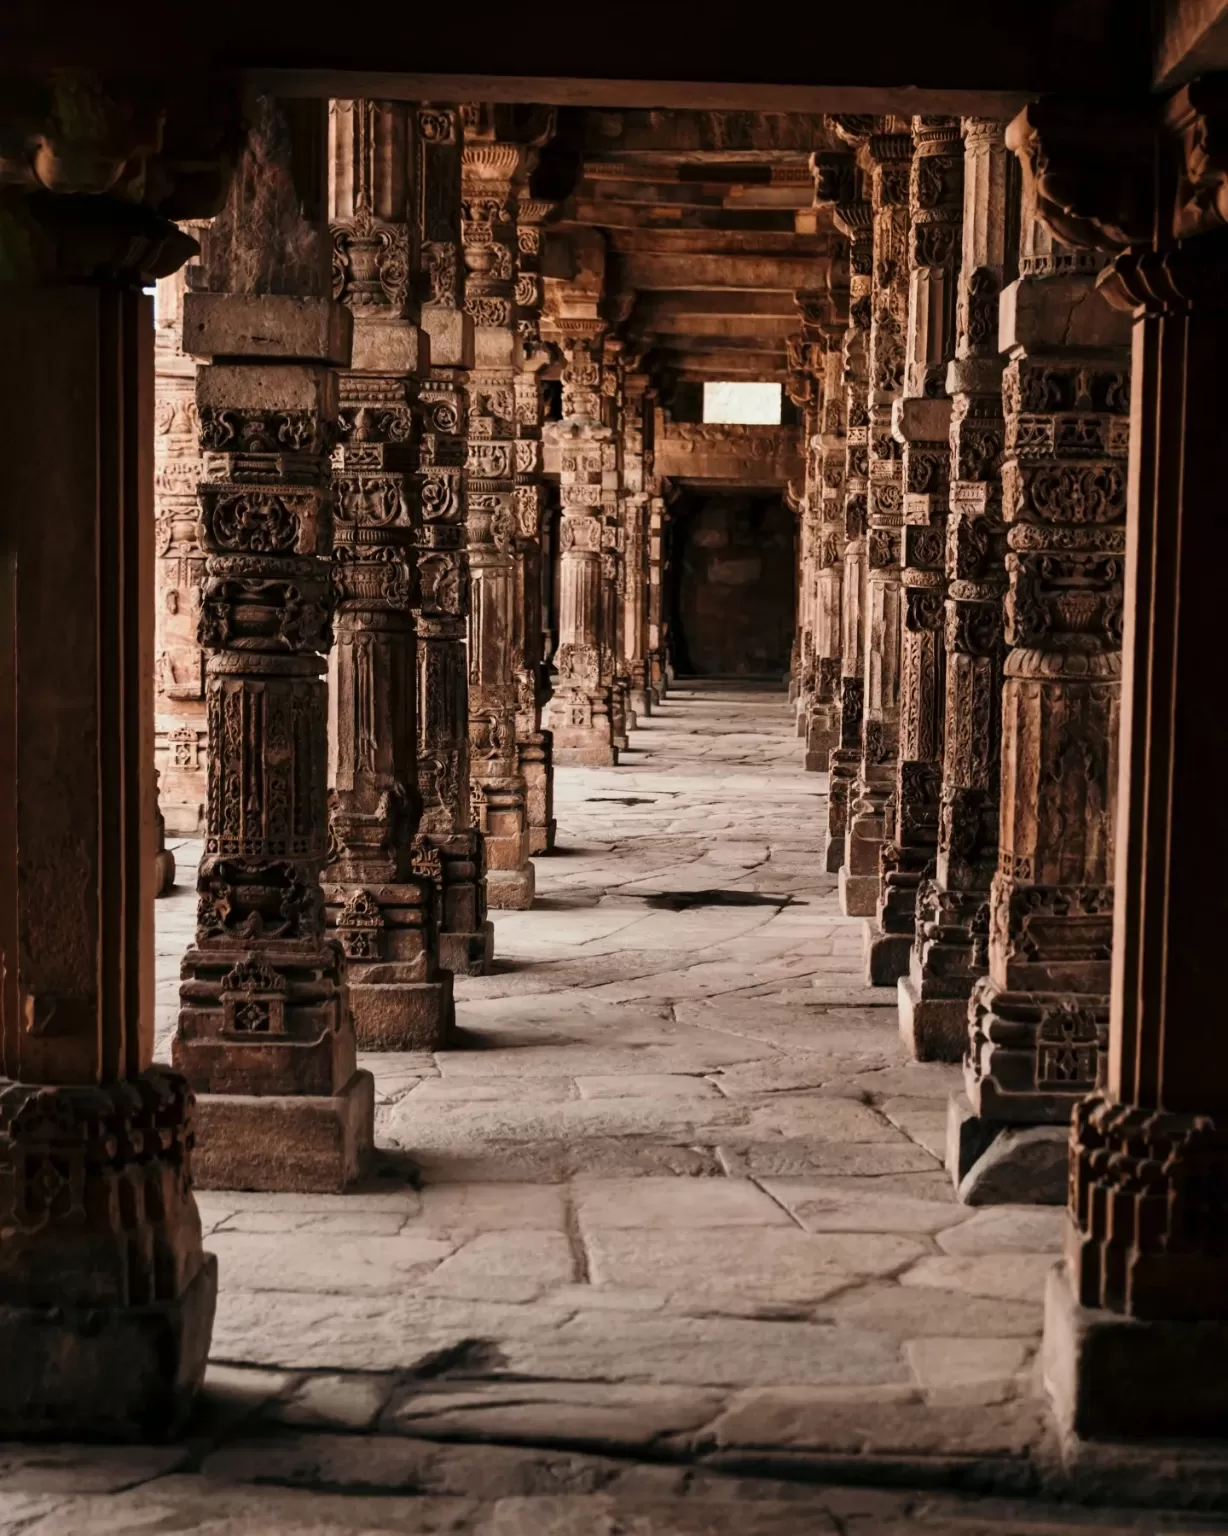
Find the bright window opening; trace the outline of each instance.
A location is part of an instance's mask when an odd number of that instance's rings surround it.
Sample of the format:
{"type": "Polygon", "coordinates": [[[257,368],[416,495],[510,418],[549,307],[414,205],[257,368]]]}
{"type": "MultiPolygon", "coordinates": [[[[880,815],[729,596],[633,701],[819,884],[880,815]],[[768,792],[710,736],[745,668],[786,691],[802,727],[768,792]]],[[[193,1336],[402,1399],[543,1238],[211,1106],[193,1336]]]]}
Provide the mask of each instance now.
{"type": "Polygon", "coordinates": [[[780,383],[746,382],[704,382],[703,419],[705,423],[720,424],[780,424],[782,411],[780,383]]]}

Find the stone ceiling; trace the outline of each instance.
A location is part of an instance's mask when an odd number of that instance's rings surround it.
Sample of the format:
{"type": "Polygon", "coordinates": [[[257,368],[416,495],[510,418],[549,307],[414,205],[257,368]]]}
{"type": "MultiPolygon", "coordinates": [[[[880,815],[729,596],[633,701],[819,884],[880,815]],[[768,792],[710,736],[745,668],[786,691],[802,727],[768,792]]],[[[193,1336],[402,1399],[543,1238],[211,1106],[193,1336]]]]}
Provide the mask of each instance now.
{"type": "Polygon", "coordinates": [[[573,187],[550,226],[594,259],[594,231],[604,251],[604,312],[656,376],[676,379],[786,380],[786,339],[801,329],[795,293],[824,288],[835,240],[829,222],[813,208],[814,187],[808,159],[813,151],[835,146],[821,114],[631,109],[587,111],[571,130],[577,146],[573,187]]]}

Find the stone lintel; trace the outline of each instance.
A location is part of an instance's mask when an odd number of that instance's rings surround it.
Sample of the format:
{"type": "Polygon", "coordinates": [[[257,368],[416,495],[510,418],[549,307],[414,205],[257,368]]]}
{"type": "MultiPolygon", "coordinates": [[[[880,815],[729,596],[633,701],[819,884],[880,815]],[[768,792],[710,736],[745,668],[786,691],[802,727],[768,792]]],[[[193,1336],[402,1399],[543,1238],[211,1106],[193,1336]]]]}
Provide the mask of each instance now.
{"type": "Polygon", "coordinates": [[[190,292],[184,295],[182,348],[187,354],[208,361],[222,357],[284,359],[314,361],[340,367],[350,366],[354,330],[351,312],[342,304],[326,297],[190,292]]]}

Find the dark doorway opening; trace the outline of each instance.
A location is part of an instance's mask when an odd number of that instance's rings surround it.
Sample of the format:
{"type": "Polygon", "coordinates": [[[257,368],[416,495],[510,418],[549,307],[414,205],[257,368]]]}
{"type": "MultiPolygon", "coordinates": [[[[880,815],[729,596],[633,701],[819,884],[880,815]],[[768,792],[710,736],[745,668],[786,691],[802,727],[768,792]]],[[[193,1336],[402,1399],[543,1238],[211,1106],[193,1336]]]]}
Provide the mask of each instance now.
{"type": "Polygon", "coordinates": [[[677,675],[700,677],[782,677],[788,672],[795,619],[794,517],[778,492],[698,491],[687,494],[673,507],[670,605],[672,660],[677,675]]]}

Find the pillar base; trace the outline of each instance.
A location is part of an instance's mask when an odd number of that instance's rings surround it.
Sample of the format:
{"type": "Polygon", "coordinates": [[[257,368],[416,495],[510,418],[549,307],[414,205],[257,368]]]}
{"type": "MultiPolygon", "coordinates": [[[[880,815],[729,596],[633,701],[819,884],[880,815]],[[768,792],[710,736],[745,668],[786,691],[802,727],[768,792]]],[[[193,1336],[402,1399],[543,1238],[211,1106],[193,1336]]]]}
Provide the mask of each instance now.
{"type": "Polygon", "coordinates": [[[629,696],[629,705],[638,721],[651,716],[653,699],[651,691],[646,689],[632,689],[629,696]]]}
{"type": "Polygon", "coordinates": [[[966,998],[925,998],[922,985],[910,974],[899,979],[897,986],[900,1031],[902,1039],[912,1058],[919,1061],[961,1062],[968,1041],[968,1003],[966,998]]]}
{"type": "Polygon", "coordinates": [[[543,825],[530,825],[528,829],[529,853],[533,856],[554,852],[557,830],[557,820],[553,817],[543,825]]]}
{"type": "Polygon", "coordinates": [[[828,834],[824,851],[824,870],[828,873],[838,873],[845,864],[845,837],[841,834],[828,834]]]}
{"type": "Polygon", "coordinates": [[[368,1051],[432,1051],[447,1046],[454,1024],[453,979],[451,973],[443,972],[432,982],[386,982],[351,980],[348,987],[357,1048],[368,1051]]]}
{"type": "Polygon", "coordinates": [[[488,919],[477,932],[440,932],[439,937],[440,966],[458,975],[479,975],[488,973],[493,961],[494,945],[493,925],[488,919]]]}
{"type": "Polygon", "coordinates": [[[574,766],[616,766],[619,760],[617,747],[611,742],[600,740],[581,745],[558,745],[557,734],[554,755],[555,765],[574,766]]]}
{"type": "Polygon", "coordinates": [[[1042,1358],[1045,1384],[1059,1428],[1066,1434],[1092,1438],[1171,1439],[1182,1437],[1224,1437],[1228,1432],[1228,1321],[1142,1320],[1078,1304],[1066,1263],[1056,1265],[1048,1278],[1042,1358]]]}
{"type": "Polygon", "coordinates": [[[217,1258],[206,1253],[199,1271],[178,1299],[141,1306],[108,1308],[55,1305],[36,1307],[0,1305],[0,1439],[47,1438],[62,1440],[160,1441],[172,1438],[183,1429],[204,1376],[216,1306],[218,1279],[217,1258]]]}
{"type": "Polygon", "coordinates": [[[193,1162],[194,1183],[198,1188],[291,1192],[341,1193],[365,1173],[374,1144],[374,1079],[368,1071],[357,1071],[340,1091],[330,1097],[266,1095],[259,1096],[199,1093],[197,1100],[197,1139],[193,1162]]]}
{"type": "Polygon", "coordinates": [[[488,869],[486,875],[487,909],[506,910],[528,910],[532,905],[535,889],[535,869],[529,861],[523,868],[510,870],[488,869]]]}
{"type": "Polygon", "coordinates": [[[964,1094],[953,1094],[948,1103],[946,1163],[960,1201],[968,1205],[1017,1204],[1065,1205],[1068,1196],[1070,1128],[1058,1125],[1025,1126],[1009,1125],[979,1117],[964,1094]]]}
{"type": "Polygon", "coordinates": [[[169,850],[160,849],[155,856],[155,898],[159,898],[170,893],[175,884],[176,866],[174,855],[169,850]]]}
{"type": "Polygon", "coordinates": [[[877,874],[854,875],[849,872],[847,864],[843,864],[839,869],[838,880],[838,892],[841,912],[847,916],[873,917],[876,912],[879,887],[879,880],[877,874]]]}
{"type": "Polygon", "coordinates": [[[913,938],[910,933],[898,934],[885,931],[874,919],[863,925],[863,955],[867,983],[872,986],[881,987],[893,986],[908,973],[913,938]]]}

